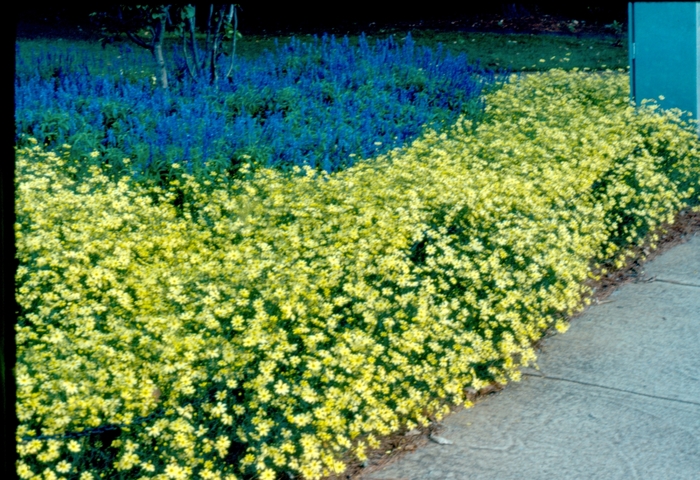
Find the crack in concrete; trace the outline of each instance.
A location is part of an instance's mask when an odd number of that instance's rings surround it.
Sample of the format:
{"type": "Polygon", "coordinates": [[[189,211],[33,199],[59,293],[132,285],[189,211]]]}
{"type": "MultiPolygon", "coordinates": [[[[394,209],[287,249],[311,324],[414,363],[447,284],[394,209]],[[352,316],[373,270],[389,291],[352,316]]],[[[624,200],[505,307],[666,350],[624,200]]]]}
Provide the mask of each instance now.
{"type": "Polygon", "coordinates": [[[603,389],[616,391],[657,399],[698,406],[700,406],[700,402],[691,401],[653,395],[612,387],[591,383],[559,377],[548,376],[543,374],[536,374],[523,372],[522,375],[527,376],[536,377],[561,381],[600,388],[603,389]]]}
{"type": "Polygon", "coordinates": [[[700,285],[691,283],[688,283],[671,280],[661,279],[657,278],[653,281],[660,282],[674,284],[693,287],[700,288],[700,285]]]}

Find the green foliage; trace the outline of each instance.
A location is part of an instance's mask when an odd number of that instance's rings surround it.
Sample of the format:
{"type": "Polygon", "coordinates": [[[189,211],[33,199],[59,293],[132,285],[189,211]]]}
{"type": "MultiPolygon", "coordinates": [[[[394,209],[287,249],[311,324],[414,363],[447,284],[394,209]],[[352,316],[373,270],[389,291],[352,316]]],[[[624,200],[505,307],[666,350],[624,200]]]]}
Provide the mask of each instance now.
{"type": "Polygon", "coordinates": [[[45,146],[56,141],[60,138],[65,138],[69,128],[69,124],[71,119],[69,113],[59,112],[48,112],[43,114],[43,118],[39,124],[39,129],[38,134],[45,138],[45,146]]]}
{"type": "Polygon", "coordinates": [[[610,29],[616,35],[621,35],[623,31],[623,25],[615,20],[612,24],[605,25],[605,27],[610,29]]]}
{"type": "Polygon", "coordinates": [[[610,24],[604,26],[611,30],[617,38],[615,42],[611,45],[617,47],[622,47],[623,31],[623,25],[615,20],[610,24]]]}

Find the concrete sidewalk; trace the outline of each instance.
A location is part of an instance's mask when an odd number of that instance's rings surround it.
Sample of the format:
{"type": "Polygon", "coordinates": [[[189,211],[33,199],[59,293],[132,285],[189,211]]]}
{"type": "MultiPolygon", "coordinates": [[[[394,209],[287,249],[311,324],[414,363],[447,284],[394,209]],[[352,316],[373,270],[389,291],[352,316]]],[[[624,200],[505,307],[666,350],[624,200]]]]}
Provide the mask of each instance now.
{"type": "Polygon", "coordinates": [[[363,480],[530,479],[700,479],[700,236],[700,232],[686,243],[676,246],[644,265],[643,280],[622,286],[603,303],[589,307],[582,315],[574,319],[568,332],[545,340],[538,357],[540,371],[525,368],[522,382],[510,384],[502,391],[466,410],[462,409],[445,418],[439,435],[454,443],[445,445],[432,442],[374,471],[368,468],[363,480]]]}

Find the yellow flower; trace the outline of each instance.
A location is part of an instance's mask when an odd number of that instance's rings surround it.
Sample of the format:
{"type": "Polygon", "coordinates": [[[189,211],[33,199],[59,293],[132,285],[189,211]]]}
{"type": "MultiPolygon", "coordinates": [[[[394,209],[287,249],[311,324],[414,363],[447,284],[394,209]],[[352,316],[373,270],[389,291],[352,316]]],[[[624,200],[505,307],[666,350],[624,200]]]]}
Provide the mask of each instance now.
{"type": "Polygon", "coordinates": [[[228,449],[231,444],[231,440],[225,435],[220,435],[222,436],[217,437],[216,443],[216,447],[218,451],[221,458],[225,457],[228,451],[228,449]]]}
{"type": "Polygon", "coordinates": [[[23,479],[27,479],[31,478],[35,475],[27,464],[22,462],[18,462],[17,473],[19,477],[23,479]]]}
{"type": "Polygon", "coordinates": [[[275,480],[276,477],[275,472],[269,469],[264,469],[260,474],[259,478],[262,480],[275,480]]]}
{"type": "Polygon", "coordinates": [[[65,461],[61,461],[55,466],[56,470],[60,473],[67,473],[72,469],[71,464],[65,461]]]}
{"type": "Polygon", "coordinates": [[[167,465],[164,472],[167,477],[172,479],[179,480],[183,480],[187,478],[187,474],[185,469],[176,464],[171,463],[167,465]]]}
{"type": "Polygon", "coordinates": [[[74,440],[70,440],[67,445],[68,449],[69,450],[74,453],[78,453],[80,450],[80,444],[74,440]]]}
{"type": "Polygon", "coordinates": [[[279,395],[286,395],[289,391],[289,387],[287,384],[280,380],[275,385],[275,392],[279,395]]]}
{"type": "Polygon", "coordinates": [[[565,322],[561,321],[557,321],[555,325],[556,330],[560,333],[564,333],[568,330],[569,326],[569,324],[565,322]]]}

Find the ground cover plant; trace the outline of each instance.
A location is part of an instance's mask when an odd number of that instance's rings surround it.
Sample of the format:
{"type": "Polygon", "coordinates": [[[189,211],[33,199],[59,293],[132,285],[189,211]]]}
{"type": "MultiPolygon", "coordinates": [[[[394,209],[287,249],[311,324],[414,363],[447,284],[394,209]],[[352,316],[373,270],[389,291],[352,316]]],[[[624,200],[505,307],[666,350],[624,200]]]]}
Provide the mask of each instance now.
{"type": "Polygon", "coordinates": [[[465,388],[519,379],[518,367],[535,361],[532,345],[551,324],[566,329],[565,317],[585,305],[585,280],[622,261],[629,249],[682,208],[700,204],[700,147],[694,127],[676,111],[638,110],[628,104],[629,88],[626,74],[602,76],[556,70],[514,81],[486,95],[484,116],[478,125],[461,116],[449,130],[431,130],[409,144],[332,174],[297,167],[293,176],[262,167],[232,182],[212,180],[208,187],[188,172],[176,173],[168,188],[140,183],[127,176],[112,181],[105,166],[93,165],[82,178],[74,175],[70,146],[48,153],[39,144],[18,150],[18,299],[23,311],[17,328],[21,477],[78,478],[272,478],[286,471],[311,479],[344,470],[343,455],[359,458],[383,436],[439,417],[449,403],[465,404],[465,388]],[[122,426],[69,438],[60,434],[109,425],[122,426]],[[179,210],[171,204],[179,189],[192,200],[179,210]]]}
{"type": "Polygon", "coordinates": [[[359,159],[372,157],[416,138],[425,127],[450,125],[461,113],[476,119],[482,110],[480,95],[503,76],[469,63],[464,55],[454,56],[448,52],[416,46],[409,35],[399,44],[390,37],[373,45],[362,35],[355,47],[348,40],[325,36],[304,43],[294,38],[253,59],[241,58],[235,65],[232,84],[222,79],[214,86],[198,83],[185,74],[185,59],[174,45],[171,61],[178,66],[181,78],[167,90],[158,88],[153,77],[142,77],[150,62],[147,52],[135,52],[124,46],[118,55],[94,57],[94,51],[49,49],[19,51],[16,81],[18,143],[25,146],[27,138],[35,138],[50,150],[69,143],[84,175],[86,166],[100,162],[111,165],[114,179],[125,173],[138,179],[165,177],[175,162],[196,176],[237,172],[245,158],[253,163],[285,170],[304,165],[330,172],[349,167],[359,159]]]}

